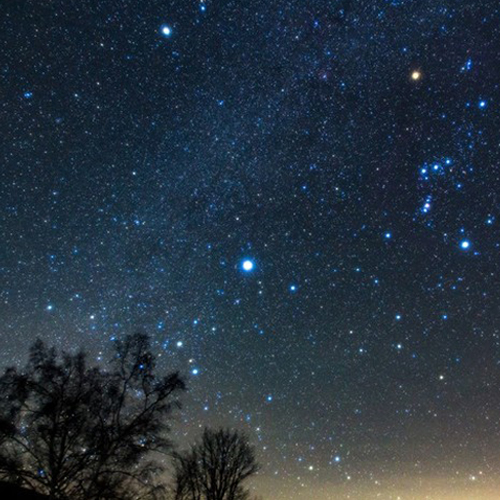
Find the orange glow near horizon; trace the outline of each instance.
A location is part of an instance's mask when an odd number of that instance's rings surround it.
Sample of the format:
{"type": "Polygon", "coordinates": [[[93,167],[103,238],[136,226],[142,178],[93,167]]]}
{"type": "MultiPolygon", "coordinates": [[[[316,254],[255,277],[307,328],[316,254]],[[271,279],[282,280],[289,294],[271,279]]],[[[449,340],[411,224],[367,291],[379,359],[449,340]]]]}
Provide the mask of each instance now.
{"type": "Polygon", "coordinates": [[[457,473],[457,477],[433,477],[417,476],[413,478],[405,477],[395,477],[377,480],[374,476],[373,480],[365,479],[358,481],[346,481],[341,484],[327,483],[318,484],[308,481],[301,484],[292,480],[282,481],[259,477],[255,482],[255,493],[274,500],[369,500],[373,499],[390,500],[500,500],[500,477],[496,476],[478,478],[473,481],[469,475],[457,473]]]}

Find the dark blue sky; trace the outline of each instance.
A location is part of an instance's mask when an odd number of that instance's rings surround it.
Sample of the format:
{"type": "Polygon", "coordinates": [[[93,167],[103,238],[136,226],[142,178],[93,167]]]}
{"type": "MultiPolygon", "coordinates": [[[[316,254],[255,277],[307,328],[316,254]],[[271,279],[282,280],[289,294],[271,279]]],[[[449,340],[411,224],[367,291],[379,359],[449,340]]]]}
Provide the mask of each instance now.
{"type": "Polygon", "coordinates": [[[500,150],[500,14],[497,2],[415,1],[168,1],[6,1],[0,11],[0,183],[0,363],[21,363],[30,343],[38,336],[65,349],[84,347],[103,365],[114,337],[138,330],[150,332],[165,368],[177,367],[190,374],[190,394],[175,434],[181,447],[205,424],[245,427],[257,445],[263,469],[255,485],[267,498],[316,500],[386,498],[493,499],[500,486],[500,326],[500,289],[500,150]]]}

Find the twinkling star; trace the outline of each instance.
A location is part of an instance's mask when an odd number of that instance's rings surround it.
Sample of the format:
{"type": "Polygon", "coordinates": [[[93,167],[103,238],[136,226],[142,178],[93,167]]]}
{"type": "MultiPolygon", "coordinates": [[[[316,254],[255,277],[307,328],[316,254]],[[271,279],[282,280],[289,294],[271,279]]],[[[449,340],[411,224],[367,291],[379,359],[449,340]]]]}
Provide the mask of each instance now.
{"type": "Polygon", "coordinates": [[[170,26],[165,24],[160,27],[160,31],[161,35],[168,38],[169,37],[172,35],[172,30],[170,26]]]}
{"type": "Polygon", "coordinates": [[[411,74],[411,78],[413,81],[417,81],[421,79],[422,77],[422,73],[418,70],[413,70],[411,74]]]}
{"type": "Polygon", "coordinates": [[[255,266],[255,262],[249,259],[245,259],[242,263],[241,266],[244,272],[250,272],[254,270],[255,266]]]}

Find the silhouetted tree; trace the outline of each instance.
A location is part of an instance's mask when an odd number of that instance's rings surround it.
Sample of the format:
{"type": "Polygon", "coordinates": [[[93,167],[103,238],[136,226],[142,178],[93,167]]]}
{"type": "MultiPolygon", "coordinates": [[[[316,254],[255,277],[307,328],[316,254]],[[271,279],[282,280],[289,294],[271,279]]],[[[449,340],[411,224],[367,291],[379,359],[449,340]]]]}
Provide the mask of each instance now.
{"type": "Polygon", "coordinates": [[[259,467],[256,460],[254,449],[249,443],[246,435],[241,432],[221,429],[217,430],[204,429],[201,441],[194,444],[189,451],[174,454],[174,500],[246,500],[250,498],[250,494],[243,486],[243,482],[258,471],[259,467]]]}
{"type": "Polygon", "coordinates": [[[10,367],[0,379],[0,441],[2,448],[0,455],[0,478],[21,484],[56,499],[86,500],[121,499],[151,497],[160,490],[153,482],[155,475],[163,469],[154,455],[172,450],[168,435],[172,411],[179,406],[178,395],[184,388],[184,383],[177,373],[171,373],[163,377],[156,376],[155,359],[150,350],[148,336],[137,334],[117,342],[115,355],[106,370],[89,367],[84,353],[58,355],[54,349],[49,349],[39,340],[32,346],[28,363],[22,372],[10,367]]]}

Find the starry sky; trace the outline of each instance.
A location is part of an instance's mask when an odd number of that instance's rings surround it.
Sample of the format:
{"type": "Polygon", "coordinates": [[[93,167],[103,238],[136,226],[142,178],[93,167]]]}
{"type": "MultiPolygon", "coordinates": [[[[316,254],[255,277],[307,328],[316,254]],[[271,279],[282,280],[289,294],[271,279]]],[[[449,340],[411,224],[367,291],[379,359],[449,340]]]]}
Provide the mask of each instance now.
{"type": "Polygon", "coordinates": [[[95,362],[105,365],[116,337],[137,331],[149,332],[162,369],[180,369],[188,375],[190,390],[175,428],[175,438],[182,448],[206,425],[226,425],[246,430],[257,447],[262,470],[254,483],[256,492],[272,500],[389,499],[414,500],[491,500],[500,498],[500,87],[500,7],[496,1],[408,0],[3,0],[0,13],[0,364],[22,363],[29,345],[37,336],[64,349],[87,348],[95,362]]]}

